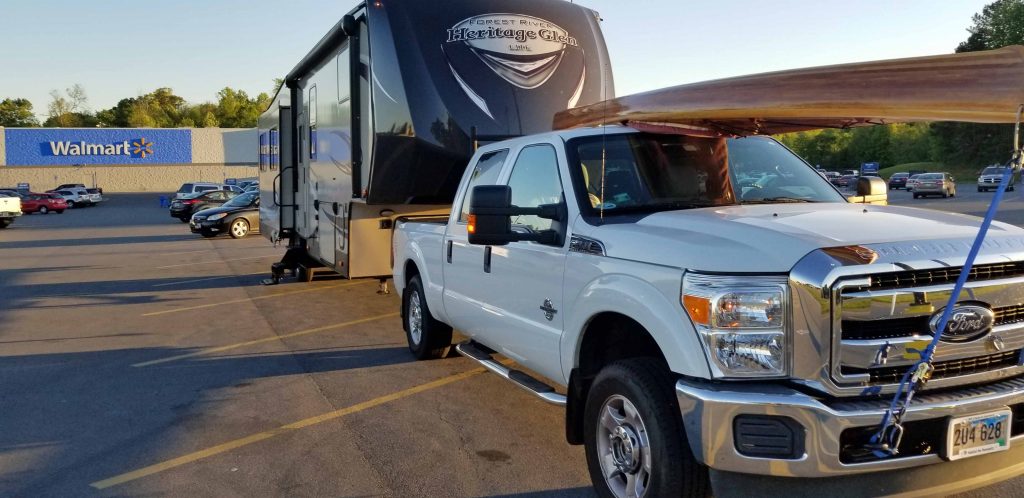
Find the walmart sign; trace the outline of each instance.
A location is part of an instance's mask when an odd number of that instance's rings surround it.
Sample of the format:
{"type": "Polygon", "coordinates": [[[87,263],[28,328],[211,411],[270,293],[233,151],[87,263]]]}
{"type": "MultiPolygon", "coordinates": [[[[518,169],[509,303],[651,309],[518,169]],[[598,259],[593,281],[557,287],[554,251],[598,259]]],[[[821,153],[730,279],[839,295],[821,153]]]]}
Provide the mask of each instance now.
{"type": "Polygon", "coordinates": [[[4,131],[7,166],[103,164],[187,164],[192,162],[192,138],[190,129],[21,129],[9,128],[4,131]]]}

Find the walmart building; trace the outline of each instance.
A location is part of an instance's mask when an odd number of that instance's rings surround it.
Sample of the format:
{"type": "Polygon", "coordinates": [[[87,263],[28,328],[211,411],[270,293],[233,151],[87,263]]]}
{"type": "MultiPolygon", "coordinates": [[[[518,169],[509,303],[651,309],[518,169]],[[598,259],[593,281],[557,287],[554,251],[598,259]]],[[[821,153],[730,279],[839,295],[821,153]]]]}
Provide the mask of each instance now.
{"type": "Polygon", "coordinates": [[[64,183],[80,183],[99,186],[106,192],[172,192],[185,182],[198,181],[222,182],[229,178],[257,177],[258,141],[256,129],[201,128],[197,129],[111,128],[0,128],[0,189],[28,183],[32,191],[44,191],[64,183]]]}

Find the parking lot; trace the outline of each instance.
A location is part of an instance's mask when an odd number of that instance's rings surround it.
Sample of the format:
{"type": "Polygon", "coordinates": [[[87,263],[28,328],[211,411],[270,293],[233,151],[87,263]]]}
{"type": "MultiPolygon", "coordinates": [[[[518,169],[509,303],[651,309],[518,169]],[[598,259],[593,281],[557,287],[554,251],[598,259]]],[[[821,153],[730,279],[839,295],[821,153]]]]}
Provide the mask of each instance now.
{"type": "MultiPolygon", "coordinates": [[[[228,496],[593,496],[582,448],[565,445],[561,408],[547,405],[459,357],[416,363],[407,351],[394,295],[377,295],[377,281],[326,280],[262,287],[269,265],[284,253],[260,237],[203,239],[161,209],[155,195],[114,195],[102,206],[56,214],[23,216],[0,234],[0,442],[0,496],[162,495],[228,496]]],[[[982,214],[992,194],[961,187],[958,198],[915,200],[906,192],[889,192],[893,204],[982,214]]],[[[1024,204],[1021,191],[1009,193],[998,218],[1024,226],[1024,204]]],[[[1018,479],[963,496],[1021,496],[1024,480],[1018,479]]]]}

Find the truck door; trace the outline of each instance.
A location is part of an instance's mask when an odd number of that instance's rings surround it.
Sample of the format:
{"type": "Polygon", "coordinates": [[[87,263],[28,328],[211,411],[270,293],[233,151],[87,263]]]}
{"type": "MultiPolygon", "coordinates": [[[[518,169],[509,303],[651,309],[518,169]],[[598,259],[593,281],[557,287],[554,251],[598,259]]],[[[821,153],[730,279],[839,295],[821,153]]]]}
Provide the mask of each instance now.
{"type": "Polygon", "coordinates": [[[468,243],[467,226],[470,193],[475,185],[497,185],[502,167],[509,154],[509,150],[505,149],[483,154],[472,168],[467,186],[461,199],[455,200],[461,208],[452,215],[444,238],[442,259],[444,286],[444,307],[451,323],[462,332],[473,338],[484,339],[493,327],[492,318],[483,308],[488,305],[481,301],[477,292],[481,284],[488,285],[489,278],[484,272],[484,261],[485,247],[468,243]]]}
{"type": "MultiPolygon", "coordinates": [[[[552,380],[563,377],[560,363],[559,344],[563,328],[563,278],[568,245],[554,246],[531,242],[514,242],[506,246],[491,248],[489,271],[479,282],[487,282],[477,287],[480,300],[495,307],[495,314],[488,319],[494,333],[500,334],[502,345],[507,349],[501,352],[552,380]]],[[[507,182],[512,190],[512,204],[521,207],[533,207],[562,201],[565,197],[555,146],[547,144],[526,146],[519,152],[507,182]]],[[[533,216],[519,216],[512,219],[513,231],[535,232],[556,228],[553,221],[533,216]]]]}

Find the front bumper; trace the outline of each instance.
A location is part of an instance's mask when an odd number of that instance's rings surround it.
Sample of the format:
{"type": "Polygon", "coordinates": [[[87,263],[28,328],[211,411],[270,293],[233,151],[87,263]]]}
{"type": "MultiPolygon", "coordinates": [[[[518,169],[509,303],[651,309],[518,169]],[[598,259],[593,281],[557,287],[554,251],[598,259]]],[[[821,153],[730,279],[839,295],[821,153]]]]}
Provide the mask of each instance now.
{"type": "MultiPolygon", "coordinates": [[[[937,453],[897,457],[861,463],[845,463],[841,461],[841,438],[845,430],[877,427],[891,398],[864,400],[823,400],[779,384],[744,383],[726,384],[682,379],[676,383],[676,393],[688,439],[695,457],[713,470],[784,477],[827,477],[941,464],[933,467],[949,467],[989,456],[1006,465],[992,465],[988,470],[992,472],[1005,471],[1005,467],[1015,462],[998,453],[946,463],[937,453]],[[738,415],[751,415],[787,417],[802,426],[804,433],[803,455],[795,459],[759,458],[740,454],[735,443],[734,420],[738,415]]],[[[949,417],[975,414],[1024,403],[1024,377],[991,384],[937,393],[924,392],[918,395],[904,417],[905,425],[917,421],[943,420],[949,417]]],[[[1010,447],[1024,446],[1024,433],[1016,426],[1010,447]]],[[[907,427],[904,442],[912,429],[907,427]]]]}
{"type": "Polygon", "coordinates": [[[221,224],[222,220],[212,221],[197,221],[193,219],[190,223],[190,229],[192,233],[218,233],[224,230],[221,224]]]}

